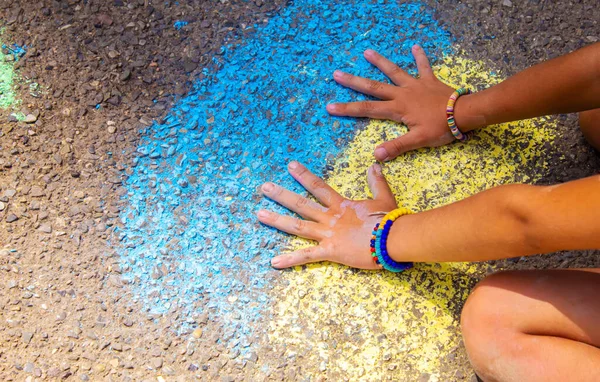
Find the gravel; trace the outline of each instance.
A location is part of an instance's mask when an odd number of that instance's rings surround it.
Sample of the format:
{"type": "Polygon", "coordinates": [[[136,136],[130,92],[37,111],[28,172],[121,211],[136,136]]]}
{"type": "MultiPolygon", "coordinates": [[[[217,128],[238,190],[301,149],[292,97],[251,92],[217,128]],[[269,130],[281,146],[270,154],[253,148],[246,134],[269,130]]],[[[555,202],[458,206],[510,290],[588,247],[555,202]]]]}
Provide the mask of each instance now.
{"type": "MultiPolygon", "coordinates": [[[[198,379],[251,380],[301,378],[301,370],[328,372],[331,367],[326,360],[313,365],[297,359],[282,359],[281,349],[271,349],[265,338],[257,335],[247,347],[230,349],[223,345],[231,336],[213,316],[198,314],[185,332],[176,330],[180,307],[173,306],[167,315],[149,315],[145,305],[133,298],[122,275],[127,270],[110,240],[119,242],[120,213],[126,205],[124,180],[141,156],[160,160],[164,152],[136,152],[137,145],[147,128],[164,117],[176,98],[192,88],[191,78],[203,77],[203,69],[216,70],[223,46],[241,40],[272,15],[284,1],[207,1],[159,2],[145,0],[22,2],[0,0],[0,21],[6,28],[1,40],[28,46],[27,53],[14,63],[24,81],[15,88],[22,102],[18,110],[0,110],[0,155],[0,269],[3,285],[0,302],[3,324],[0,330],[0,379],[152,380],[198,379]]],[[[513,74],[532,64],[551,58],[598,40],[599,9],[593,2],[501,1],[460,1],[426,1],[436,12],[437,18],[459,41],[467,56],[480,60],[503,75],[513,74]]],[[[553,159],[553,171],[543,183],[561,182],[599,172],[600,157],[585,145],[573,116],[561,116],[561,155],[553,159]]],[[[553,255],[505,265],[520,268],[600,266],[597,251],[553,255]]],[[[472,372],[450,370],[457,380],[470,380],[472,372]]],[[[171,274],[156,264],[157,280],[168,280],[171,274]]],[[[190,188],[194,178],[173,179],[182,187],[190,188]]],[[[166,157],[179,156],[175,146],[163,148],[166,157]]],[[[220,140],[221,148],[232,149],[232,141],[220,140]]],[[[210,140],[198,143],[208,146],[216,143],[210,140]]],[[[307,292],[299,289],[298,298],[305,297],[307,292]]]]}

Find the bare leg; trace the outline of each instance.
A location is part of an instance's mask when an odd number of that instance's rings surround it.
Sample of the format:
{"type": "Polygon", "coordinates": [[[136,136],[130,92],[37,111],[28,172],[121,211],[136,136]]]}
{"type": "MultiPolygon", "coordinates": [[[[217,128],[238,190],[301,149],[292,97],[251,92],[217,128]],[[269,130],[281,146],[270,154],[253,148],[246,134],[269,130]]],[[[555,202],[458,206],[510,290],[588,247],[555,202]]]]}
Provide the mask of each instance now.
{"type": "Polygon", "coordinates": [[[591,110],[579,113],[579,121],[580,127],[585,137],[591,146],[593,146],[596,150],[600,151],[600,109],[591,110]]]}
{"type": "Polygon", "coordinates": [[[600,381],[600,269],[576,270],[514,271],[494,274],[479,283],[467,301],[463,310],[461,322],[463,335],[468,354],[475,371],[485,381],[600,381]]]}

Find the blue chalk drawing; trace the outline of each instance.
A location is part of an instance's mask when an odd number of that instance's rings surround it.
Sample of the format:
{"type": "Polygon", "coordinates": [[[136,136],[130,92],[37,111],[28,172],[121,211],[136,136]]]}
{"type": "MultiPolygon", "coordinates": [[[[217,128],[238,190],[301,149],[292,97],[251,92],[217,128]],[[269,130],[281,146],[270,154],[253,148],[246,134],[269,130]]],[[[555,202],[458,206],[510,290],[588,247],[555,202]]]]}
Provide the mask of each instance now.
{"type": "Polygon", "coordinates": [[[9,54],[13,56],[15,61],[17,61],[26,54],[27,50],[27,46],[26,45],[20,46],[16,44],[8,45],[2,44],[2,49],[6,50],[9,54]]]}
{"type": "Polygon", "coordinates": [[[242,344],[270,301],[269,284],[275,279],[269,261],[279,250],[283,235],[258,224],[254,214],[261,207],[276,208],[260,196],[256,189],[265,181],[273,181],[297,191],[301,188],[287,176],[286,165],[292,159],[300,160],[321,175],[328,161],[337,155],[358,127],[355,119],[329,117],[325,109],[327,102],[364,99],[361,95],[337,85],[332,79],[334,69],[342,69],[360,75],[383,79],[382,75],[361,56],[365,49],[372,48],[391,58],[403,67],[415,69],[409,48],[416,42],[438,57],[451,51],[450,36],[438,26],[425,6],[419,3],[397,5],[396,1],[378,3],[350,2],[341,6],[335,0],[319,1],[299,0],[283,9],[264,26],[258,26],[251,37],[237,45],[229,45],[214,57],[214,70],[204,69],[190,93],[178,101],[166,118],[144,130],[135,161],[125,185],[129,207],[121,215],[122,226],[115,230],[114,242],[120,247],[126,276],[131,282],[131,293],[153,312],[164,313],[177,309],[183,327],[196,314],[208,312],[222,322],[229,344],[242,344]]]}
{"type": "Polygon", "coordinates": [[[189,24],[187,21],[176,21],[174,24],[174,28],[178,30],[180,30],[185,26],[189,24]]]}

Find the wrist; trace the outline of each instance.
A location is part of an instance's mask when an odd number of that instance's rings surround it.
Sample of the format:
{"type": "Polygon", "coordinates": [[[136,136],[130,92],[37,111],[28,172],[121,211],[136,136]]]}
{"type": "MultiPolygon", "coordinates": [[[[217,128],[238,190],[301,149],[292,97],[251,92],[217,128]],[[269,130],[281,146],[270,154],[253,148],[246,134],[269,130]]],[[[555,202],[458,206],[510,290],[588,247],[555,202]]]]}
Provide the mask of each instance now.
{"type": "Polygon", "coordinates": [[[415,226],[414,220],[418,219],[416,214],[412,214],[403,216],[395,221],[395,222],[390,229],[388,242],[387,243],[387,251],[392,259],[397,262],[418,261],[413,255],[414,252],[412,246],[414,232],[409,232],[410,228],[415,226]]]}
{"type": "Polygon", "coordinates": [[[474,93],[472,94],[464,95],[458,98],[455,104],[454,111],[455,122],[459,129],[464,133],[484,127],[487,125],[485,116],[480,111],[484,109],[480,105],[481,93],[474,93]]]}
{"type": "Polygon", "coordinates": [[[390,256],[388,242],[390,235],[390,231],[396,221],[397,221],[404,216],[412,214],[412,212],[406,208],[400,207],[389,212],[382,218],[381,222],[376,225],[373,232],[373,236],[371,240],[371,251],[374,262],[389,271],[396,273],[412,268],[412,262],[396,261],[390,256]]]}

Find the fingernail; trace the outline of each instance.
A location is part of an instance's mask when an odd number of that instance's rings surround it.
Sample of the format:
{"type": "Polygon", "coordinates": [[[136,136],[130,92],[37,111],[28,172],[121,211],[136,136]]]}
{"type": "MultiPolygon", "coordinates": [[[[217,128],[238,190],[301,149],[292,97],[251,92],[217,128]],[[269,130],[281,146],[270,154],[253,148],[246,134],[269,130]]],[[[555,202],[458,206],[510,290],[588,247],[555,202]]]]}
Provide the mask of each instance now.
{"type": "Polygon", "coordinates": [[[281,259],[278,257],[276,257],[271,260],[271,264],[273,267],[277,267],[281,262],[281,259]]]}
{"type": "Polygon", "coordinates": [[[267,218],[269,214],[268,212],[264,210],[260,210],[257,215],[258,215],[259,218],[267,218]]]}
{"type": "Polygon", "coordinates": [[[372,166],[374,171],[377,176],[381,176],[382,174],[382,169],[381,165],[377,164],[375,164],[372,166]]]}
{"type": "Polygon", "coordinates": [[[262,187],[263,192],[269,193],[270,192],[273,190],[274,186],[272,183],[265,183],[262,187]]]}
{"type": "Polygon", "coordinates": [[[376,148],[374,153],[377,160],[381,161],[385,161],[388,157],[389,155],[386,149],[382,147],[377,147],[379,148],[376,148]]]}
{"type": "Polygon", "coordinates": [[[288,167],[290,170],[294,170],[297,169],[298,165],[298,162],[294,161],[293,161],[289,163],[288,167]]]}
{"type": "Polygon", "coordinates": [[[334,104],[328,104],[326,107],[327,110],[331,112],[335,112],[337,110],[337,106],[334,104]]]}
{"type": "Polygon", "coordinates": [[[371,57],[374,56],[375,52],[375,51],[371,49],[368,49],[364,51],[365,56],[371,57]]]}
{"type": "Polygon", "coordinates": [[[334,76],[334,78],[341,78],[343,76],[343,72],[339,70],[335,70],[333,74],[334,76]]]}

